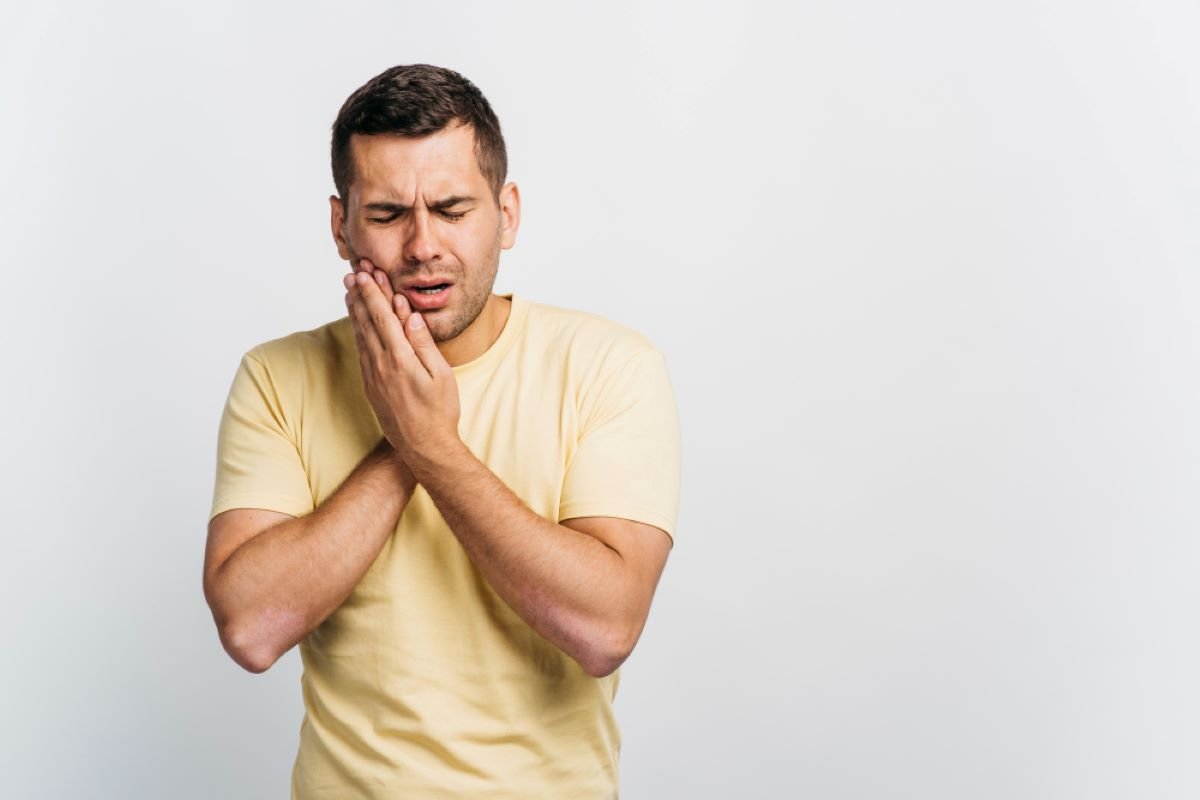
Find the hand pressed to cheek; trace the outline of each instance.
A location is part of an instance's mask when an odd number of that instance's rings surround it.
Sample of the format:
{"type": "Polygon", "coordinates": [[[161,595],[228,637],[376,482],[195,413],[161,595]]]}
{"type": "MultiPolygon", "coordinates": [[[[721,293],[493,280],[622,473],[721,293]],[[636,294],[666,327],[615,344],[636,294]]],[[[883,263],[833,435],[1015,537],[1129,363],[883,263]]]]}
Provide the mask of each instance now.
{"type": "Polygon", "coordinates": [[[419,314],[413,313],[403,295],[393,293],[385,273],[365,270],[345,277],[346,299],[358,348],[365,390],[383,431],[398,453],[406,454],[444,446],[450,437],[456,438],[459,409],[457,386],[452,369],[442,356],[419,314]]]}
{"type": "MultiPolygon", "coordinates": [[[[373,276],[381,291],[401,322],[402,328],[406,328],[408,319],[412,312],[411,307],[403,294],[394,291],[386,272],[375,267],[369,259],[361,258],[356,262],[352,262],[353,272],[344,276],[343,283],[348,291],[358,286],[358,275],[365,272],[373,276]]],[[[349,292],[346,297],[347,309],[351,309],[351,296],[349,292]]]]}

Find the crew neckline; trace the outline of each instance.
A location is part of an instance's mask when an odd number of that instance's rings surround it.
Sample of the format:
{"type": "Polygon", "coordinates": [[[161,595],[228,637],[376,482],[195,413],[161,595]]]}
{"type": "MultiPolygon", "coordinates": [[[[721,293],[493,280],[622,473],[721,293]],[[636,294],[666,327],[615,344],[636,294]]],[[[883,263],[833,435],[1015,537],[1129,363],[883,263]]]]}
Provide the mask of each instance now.
{"type": "MultiPolygon", "coordinates": [[[[529,301],[523,296],[511,292],[497,295],[511,301],[511,306],[504,326],[499,335],[489,348],[469,362],[451,367],[457,379],[475,372],[499,361],[510,348],[524,326],[529,310],[529,301]]],[[[352,356],[357,354],[357,346],[354,339],[353,325],[348,315],[339,319],[340,327],[339,332],[343,340],[343,345],[352,356]]]]}
{"type": "Polygon", "coordinates": [[[510,348],[524,325],[528,310],[528,303],[523,296],[511,292],[497,296],[511,300],[511,306],[504,326],[496,340],[485,351],[469,362],[452,367],[455,376],[460,377],[486,367],[499,361],[510,348]]]}

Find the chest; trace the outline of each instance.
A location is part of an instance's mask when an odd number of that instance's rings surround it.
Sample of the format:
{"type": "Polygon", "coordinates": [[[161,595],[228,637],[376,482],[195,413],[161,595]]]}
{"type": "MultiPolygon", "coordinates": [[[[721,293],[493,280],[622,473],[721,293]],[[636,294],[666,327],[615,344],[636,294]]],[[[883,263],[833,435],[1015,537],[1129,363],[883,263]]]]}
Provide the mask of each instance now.
{"type": "MultiPolygon", "coordinates": [[[[576,400],[570,388],[526,370],[515,369],[459,380],[460,413],[459,434],[472,453],[534,511],[547,518],[556,519],[564,478],[579,437],[576,400]]],[[[301,455],[313,494],[319,504],[336,491],[383,435],[356,373],[349,372],[305,389],[298,428],[301,455]]]]}

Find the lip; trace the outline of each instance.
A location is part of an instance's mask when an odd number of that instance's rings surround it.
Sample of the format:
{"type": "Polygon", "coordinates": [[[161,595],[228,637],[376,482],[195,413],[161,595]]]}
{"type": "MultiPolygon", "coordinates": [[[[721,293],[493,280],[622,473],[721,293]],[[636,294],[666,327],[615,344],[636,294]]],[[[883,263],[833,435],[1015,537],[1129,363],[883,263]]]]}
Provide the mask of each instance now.
{"type": "MultiPolygon", "coordinates": [[[[425,294],[417,291],[418,285],[414,284],[403,289],[402,293],[408,300],[410,305],[414,310],[421,311],[433,310],[443,307],[448,303],[455,286],[451,283],[438,293],[434,294],[425,294]]],[[[437,285],[446,281],[434,281],[423,285],[437,285]]]]}
{"type": "Polygon", "coordinates": [[[454,282],[449,277],[432,275],[421,277],[404,283],[401,288],[406,290],[407,289],[429,287],[436,286],[442,284],[449,284],[454,282]]]}

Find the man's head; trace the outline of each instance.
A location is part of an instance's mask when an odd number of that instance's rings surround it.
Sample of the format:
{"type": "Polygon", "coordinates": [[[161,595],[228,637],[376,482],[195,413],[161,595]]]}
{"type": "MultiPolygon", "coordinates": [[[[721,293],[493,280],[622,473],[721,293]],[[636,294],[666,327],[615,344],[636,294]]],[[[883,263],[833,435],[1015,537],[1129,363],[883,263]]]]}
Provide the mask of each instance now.
{"type": "Polygon", "coordinates": [[[469,126],[475,135],[475,153],[480,170],[490,185],[494,198],[498,199],[507,171],[507,153],[499,122],[485,97],[474,84],[455,71],[429,65],[419,64],[392,67],[373,78],[350,95],[341,108],[332,128],[331,154],[333,178],[338,195],[344,199],[356,175],[350,141],[354,134],[369,135],[387,134],[415,138],[435,133],[457,123],[469,126]]]}
{"type": "Polygon", "coordinates": [[[414,308],[421,311],[436,342],[450,341],[468,329],[489,303],[501,250],[513,246],[519,218],[519,196],[516,185],[504,182],[508,161],[498,121],[480,90],[456,72],[423,64],[389,68],[352,93],[343,105],[333,125],[331,149],[333,177],[339,195],[330,197],[333,233],[340,253],[357,271],[362,257],[387,273],[395,290],[404,293],[414,308]],[[451,287],[435,295],[419,293],[416,285],[447,282],[451,287]]]}

